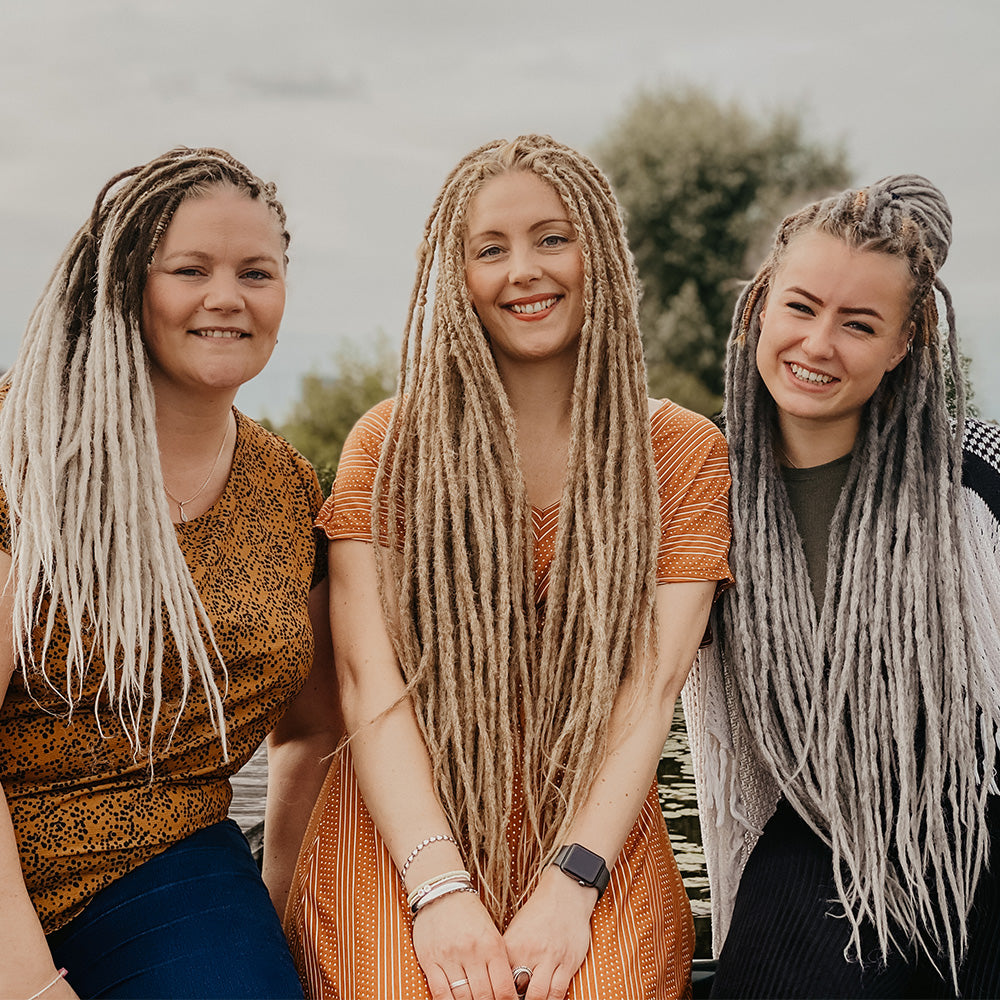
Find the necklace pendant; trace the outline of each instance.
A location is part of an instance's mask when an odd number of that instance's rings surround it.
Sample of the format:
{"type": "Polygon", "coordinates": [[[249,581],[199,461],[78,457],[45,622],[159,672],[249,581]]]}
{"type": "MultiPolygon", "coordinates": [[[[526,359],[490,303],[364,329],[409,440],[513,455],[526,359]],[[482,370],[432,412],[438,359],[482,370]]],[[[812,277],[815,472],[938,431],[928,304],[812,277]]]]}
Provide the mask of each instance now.
{"type": "Polygon", "coordinates": [[[163,489],[167,496],[178,506],[181,523],[189,523],[183,507],[198,498],[209,484],[222,456],[229,434],[229,422],[235,423],[230,415],[219,450],[206,478],[197,491],[185,500],[181,501],[168,490],[164,480],[163,489]]]}

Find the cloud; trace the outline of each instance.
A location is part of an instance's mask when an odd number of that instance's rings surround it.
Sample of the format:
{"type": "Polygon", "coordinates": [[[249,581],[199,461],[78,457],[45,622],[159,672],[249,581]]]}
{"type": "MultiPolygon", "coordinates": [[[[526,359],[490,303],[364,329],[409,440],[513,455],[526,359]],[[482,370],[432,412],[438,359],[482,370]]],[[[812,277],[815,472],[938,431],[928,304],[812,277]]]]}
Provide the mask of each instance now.
{"type": "Polygon", "coordinates": [[[360,74],[355,73],[340,77],[322,70],[303,70],[270,74],[260,73],[234,73],[230,75],[230,81],[234,88],[240,91],[248,91],[261,97],[269,99],[299,101],[357,101],[365,98],[366,88],[360,74]]]}

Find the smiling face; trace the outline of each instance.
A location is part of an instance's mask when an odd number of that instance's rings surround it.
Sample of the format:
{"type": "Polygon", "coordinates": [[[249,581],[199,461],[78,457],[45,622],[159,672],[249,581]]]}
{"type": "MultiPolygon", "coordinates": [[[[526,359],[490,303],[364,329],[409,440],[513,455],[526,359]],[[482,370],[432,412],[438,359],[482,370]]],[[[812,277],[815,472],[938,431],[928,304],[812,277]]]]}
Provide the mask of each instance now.
{"type": "Polygon", "coordinates": [[[261,372],[273,351],[285,301],[284,244],[281,227],[273,211],[262,201],[225,185],[182,201],[161,238],[150,266],[143,298],[142,328],[154,391],[177,390],[205,395],[234,394],[238,387],[261,372]]]}
{"type": "Polygon", "coordinates": [[[518,364],[555,360],[573,366],[584,317],[584,266],[578,236],[554,187],[528,171],[511,171],[487,180],[473,197],[468,210],[465,243],[465,274],[470,297],[487,333],[502,374],[518,364]]]}
{"type": "Polygon", "coordinates": [[[905,261],[887,254],[853,249],[836,237],[813,231],[794,238],[774,276],[761,319],[761,331],[756,353],[758,371],[777,406],[782,436],[804,431],[837,435],[850,451],[858,431],[862,409],[878,387],[884,375],[895,368],[905,356],[908,342],[911,281],[905,261]]]}

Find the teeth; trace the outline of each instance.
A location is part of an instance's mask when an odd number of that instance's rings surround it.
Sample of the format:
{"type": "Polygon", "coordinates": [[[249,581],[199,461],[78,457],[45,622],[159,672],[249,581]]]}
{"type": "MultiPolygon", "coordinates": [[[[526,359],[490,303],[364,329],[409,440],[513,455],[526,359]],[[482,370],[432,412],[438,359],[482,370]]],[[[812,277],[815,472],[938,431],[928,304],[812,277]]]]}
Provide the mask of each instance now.
{"type": "Polygon", "coordinates": [[[824,384],[834,381],[834,377],[811,371],[791,362],[790,367],[792,372],[799,379],[815,383],[824,384]]]}
{"type": "Polygon", "coordinates": [[[197,335],[204,337],[215,339],[237,339],[244,335],[241,331],[227,330],[220,330],[214,329],[212,330],[199,330],[195,331],[197,335]]]}
{"type": "Polygon", "coordinates": [[[521,314],[530,314],[542,311],[554,305],[557,300],[556,296],[548,299],[528,304],[513,304],[509,307],[513,312],[521,314]]]}

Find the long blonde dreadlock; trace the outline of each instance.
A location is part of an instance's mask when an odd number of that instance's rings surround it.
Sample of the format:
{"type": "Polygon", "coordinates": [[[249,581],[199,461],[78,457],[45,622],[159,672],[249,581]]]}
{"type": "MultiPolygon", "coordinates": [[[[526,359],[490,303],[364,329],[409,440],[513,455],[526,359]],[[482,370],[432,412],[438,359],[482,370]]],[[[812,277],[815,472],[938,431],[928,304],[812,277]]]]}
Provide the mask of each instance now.
{"type": "Polygon", "coordinates": [[[997,655],[997,583],[992,581],[992,608],[976,572],[997,575],[992,557],[976,561],[963,534],[961,472],[964,396],[951,298],[937,275],[950,245],[951,216],[942,194],[922,177],[900,176],[808,206],[782,223],[770,255],[737,304],[727,372],[726,419],[733,477],[731,565],[740,587],[726,596],[721,632],[724,662],[754,748],[796,810],[833,850],[836,891],[852,925],[852,945],[860,958],[860,927],[866,919],[875,927],[881,947],[917,945],[936,963],[944,956],[954,979],[966,945],[966,919],[988,844],[984,813],[995,766],[998,705],[990,690],[988,659],[997,655]],[[767,293],[791,241],[810,230],[833,235],[854,248],[893,255],[907,263],[912,281],[913,346],[903,362],[885,377],[863,414],[853,457],[831,527],[825,597],[822,608],[813,602],[805,558],[785,488],[773,458],[777,410],[756,368],[755,355],[767,293]],[[947,306],[948,350],[939,342],[935,287],[947,306]],[[950,424],[946,404],[946,358],[957,397],[957,420],[950,424]]]}
{"type": "Polygon", "coordinates": [[[544,135],[487,143],[464,158],[448,177],[426,223],[403,347],[399,391],[374,488],[373,532],[387,524],[390,550],[402,552],[380,584],[387,621],[400,621],[392,636],[433,763],[434,777],[444,809],[487,893],[493,915],[500,919],[513,899],[530,890],[541,864],[559,846],[589,787],[605,746],[608,718],[621,680],[655,641],[653,612],[659,525],[643,358],[638,328],[636,278],[617,203],[606,179],[588,159],[544,135]],[[485,180],[511,170],[531,171],[555,188],[579,236],[585,271],[585,313],[573,391],[571,443],[544,615],[535,607],[532,556],[532,518],[516,451],[516,423],[484,332],[466,289],[463,244],[469,203],[485,180]],[[516,871],[505,834],[516,784],[524,789],[525,821],[516,871]],[[428,291],[434,267],[437,273],[430,323],[425,322],[428,291]],[[401,539],[395,518],[383,514],[405,509],[407,529],[401,539]]]}
{"type": "Polygon", "coordinates": [[[284,212],[273,188],[221,150],[178,148],[112,178],[99,193],[90,218],[68,245],[30,319],[17,360],[3,380],[7,395],[0,413],[0,477],[10,510],[13,600],[13,638],[28,689],[41,682],[62,698],[69,714],[76,708],[93,652],[103,654],[104,672],[94,714],[104,700],[116,714],[136,753],[145,746],[150,756],[161,707],[165,623],[179,653],[182,695],[173,726],[180,720],[194,670],[199,676],[225,751],[223,709],[225,670],[205,612],[179,546],[163,488],[155,428],[155,406],[141,329],[142,302],[148,268],[158,241],[181,201],[221,185],[234,187],[273,208],[288,246],[284,212]],[[58,609],[65,611],[69,634],[65,662],[52,663],[49,646],[58,609]]]}

